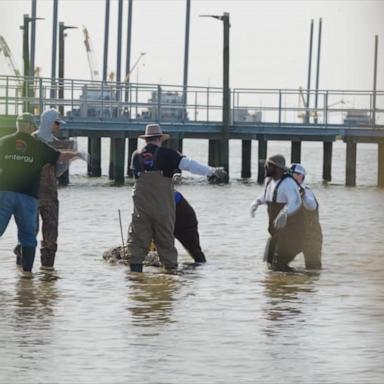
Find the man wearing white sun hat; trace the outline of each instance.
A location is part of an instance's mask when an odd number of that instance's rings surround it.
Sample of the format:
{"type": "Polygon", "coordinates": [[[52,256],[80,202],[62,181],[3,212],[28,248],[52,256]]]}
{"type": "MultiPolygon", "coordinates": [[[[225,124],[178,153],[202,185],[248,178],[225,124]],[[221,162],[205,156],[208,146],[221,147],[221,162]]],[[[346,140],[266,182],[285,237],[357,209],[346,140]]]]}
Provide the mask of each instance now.
{"type": "Polygon", "coordinates": [[[305,168],[301,164],[295,163],[290,166],[290,173],[299,185],[303,204],[302,208],[304,216],[304,220],[305,224],[304,231],[303,252],[305,260],[306,269],[320,269],[322,265],[321,260],[322,241],[323,239],[321,226],[319,220],[319,204],[313,192],[304,182],[306,174],[305,168]]]}

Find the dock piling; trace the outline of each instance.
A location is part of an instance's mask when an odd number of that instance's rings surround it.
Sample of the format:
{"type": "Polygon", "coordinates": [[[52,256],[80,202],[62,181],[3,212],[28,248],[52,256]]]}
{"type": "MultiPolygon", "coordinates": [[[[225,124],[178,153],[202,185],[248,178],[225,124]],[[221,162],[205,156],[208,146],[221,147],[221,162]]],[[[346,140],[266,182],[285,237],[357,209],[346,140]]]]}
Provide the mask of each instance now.
{"type": "Polygon", "coordinates": [[[99,137],[88,137],[88,152],[90,156],[89,162],[88,165],[88,176],[93,177],[100,177],[101,175],[101,138],[99,137]]]}
{"type": "Polygon", "coordinates": [[[332,167],[332,160],[333,142],[323,142],[323,180],[326,181],[331,181],[332,179],[331,171],[332,167]]]}
{"type": "Polygon", "coordinates": [[[250,178],[251,176],[251,153],[252,141],[250,140],[242,140],[242,163],[241,174],[241,178],[250,178]]]}
{"type": "Polygon", "coordinates": [[[258,142],[258,174],[257,181],[259,184],[263,184],[265,177],[265,172],[264,167],[265,161],[267,158],[267,141],[263,139],[259,139],[258,142]]]}
{"type": "Polygon", "coordinates": [[[384,143],[379,143],[378,146],[378,186],[380,187],[384,187],[384,143]]]}
{"type": "Polygon", "coordinates": [[[356,184],[356,164],[357,146],[356,142],[355,142],[348,140],[346,143],[346,186],[355,186],[356,184]]]}
{"type": "Polygon", "coordinates": [[[292,141],[291,144],[291,163],[301,163],[301,141],[292,141]]]}
{"type": "Polygon", "coordinates": [[[138,145],[138,139],[136,138],[129,138],[128,141],[128,145],[127,168],[127,176],[130,178],[134,177],[133,176],[132,170],[130,168],[132,156],[135,150],[137,149],[138,145]]]}

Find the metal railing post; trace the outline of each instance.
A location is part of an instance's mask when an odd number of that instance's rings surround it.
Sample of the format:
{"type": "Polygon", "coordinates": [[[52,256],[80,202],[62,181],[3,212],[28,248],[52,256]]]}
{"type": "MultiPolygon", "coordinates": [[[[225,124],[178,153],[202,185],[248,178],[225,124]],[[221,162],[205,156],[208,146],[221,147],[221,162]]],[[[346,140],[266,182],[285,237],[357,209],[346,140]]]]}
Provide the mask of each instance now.
{"type": "Polygon", "coordinates": [[[72,78],[71,83],[71,110],[73,113],[74,105],[74,81],[72,78]]]}
{"type": "Polygon", "coordinates": [[[104,119],[104,81],[102,81],[101,84],[101,118],[104,119]]]}
{"type": "Polygon", "coordinates": [[[161,87],[159,84],[157,87],[157,122],[160,122],[161,120],[161,87]]]}
{"type": "Polygon", "coordinates": [[[278,116],[278,122],[279,126],[281,124],[281,120],[282,106],[282,93],[280,89],[279,90],[279,99],[278,116]]]}
{"type": "Polygon", "coordinates": [[[43,82],[42,78],[39,78],[39,114],[42,114],[44,107],[43,89],[43,82]]]}
{"type": "Polygon", "coordinates": [[[209,87],[207,87],[207,112],[206,114],[207,118],[207,122],[209,122],[209,101],[210,97],[208,96],[210,95],[209,91],[209,87]]]}
{"type": "Polygon", "coordinates": [[[324,119],[325,121],[324,120],[325,127],[327,127],[328,121],[328,91],[326,91],[324,95],[324,119]]]}
{"type": "Polygon", "coordinates": [[[9,95],[8,91],[9,83],[9,79],[7,75],[6,80],[6,85],[5,102],[5,114],[8,115],[8,97],[9,99],[8,95],[9,95]]]}

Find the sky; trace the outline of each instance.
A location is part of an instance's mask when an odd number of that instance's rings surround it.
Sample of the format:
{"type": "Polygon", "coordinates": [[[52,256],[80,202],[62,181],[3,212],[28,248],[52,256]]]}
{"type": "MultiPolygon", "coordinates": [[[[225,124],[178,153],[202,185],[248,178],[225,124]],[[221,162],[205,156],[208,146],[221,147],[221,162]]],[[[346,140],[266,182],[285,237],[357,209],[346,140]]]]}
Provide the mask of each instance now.
{"type": "MultiPolygon", "coordinates": [[[[255,0],[191,0],[191,17],[189,63],[189,84],[197,86],[222,86],[222,53],[223,31],[222,22],[215,19],[198,17],[204,14],[220,15],[229,11],[231,24],[230,37],[230,88],[291,88],[306,87],[307,80],[310,22],[313,18],[315,23],[314,34],[312,85],[314,88],[317,47],[318,19],[323,18],[320,75],[320,89],[371,90],[373,86],[374,36],[379,35],[378,75],[377,88],[384,91],[384,0],[327,1],[255,0]]],[[[181,85],[183,80],[183,71],[186,0],[134,0],[133,7],[131,66],[142,52],[146,53],[132,75],[133,81],[181,85]]],[[[59,0],[59,20],[79,29],[67,31],[65,78],[90,79],[90,72],[83,40],[82,25],[86,26],[90,35],[98,68],[101,74],[103,58],[105,0],[59,0]]],[[[19,27],[25,13],[31,13],[31,0],[0,0],[0,34],[5,38],[13,53],[16,65],[22,70],[22,32],[19,27]]],[[[49,77],[51,72],[52,26],[53,0],[37,0],[37,16],[46,19],[37,22],[36,65],[42,68],[41,76],[49,77]]],[[[116,71],[117,10],[118,0],[111,0],[111,10],[108,72],[116,71]]],[[[124,0],[123,29],[122,72],[125,72],[126,36],[128,0],[124,0]]],[[[2,55],[0,55],[0,74],[11,74],[2,55]]]]}

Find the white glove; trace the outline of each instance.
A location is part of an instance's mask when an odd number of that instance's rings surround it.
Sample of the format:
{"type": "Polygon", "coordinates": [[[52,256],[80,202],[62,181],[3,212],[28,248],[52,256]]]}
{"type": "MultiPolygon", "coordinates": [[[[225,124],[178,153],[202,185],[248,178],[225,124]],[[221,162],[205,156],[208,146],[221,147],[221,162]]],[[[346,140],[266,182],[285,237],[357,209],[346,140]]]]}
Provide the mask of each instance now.
{"type": "Polygon", "coordinates": [[[227,175],[227,173],[224,168],[220,167],[216,167],[218,168],[211,168],[211,169],[213,173],[209,176],[207,177],[209,182],[212,183],[218,183],[222,182],[226,179],[227,175]]]}
{"type": "Polygon", "coordinates": [[[274,225],[275,229],[279,230],[285,227],[287,223],[287,218],[288,216],[287,211],[284,207],[279,213],[275,219],[274,221],[274,225]]]}
{"type": "Polygon", "coordinates": [[[254,202],[253,201],[250,207],[250,214],[253,219],[255,217],[255,213],[260,204],[256,199],[254,202]]]}
{"type": "Polygon", "coordinates": [[[214,171],[213,175],[218,179],[224,179],[227,175],[227,173],[224,168],[220,167],[218,167],[214,169],[214,171]]]}
{"type": "Polygon", "coordinates": [[[174,184],[181,184],[182,182],[182,177],[181,173],[175,173],[173,176],[173,180],[174,184]]]}
{"type": "Polygon", "coordinates": [[[81,150],[77,153],[79,153],[79,158],[83,160],[88,163],[90,159],[90,156],[87,151],[83,150],[81,150]]]}

